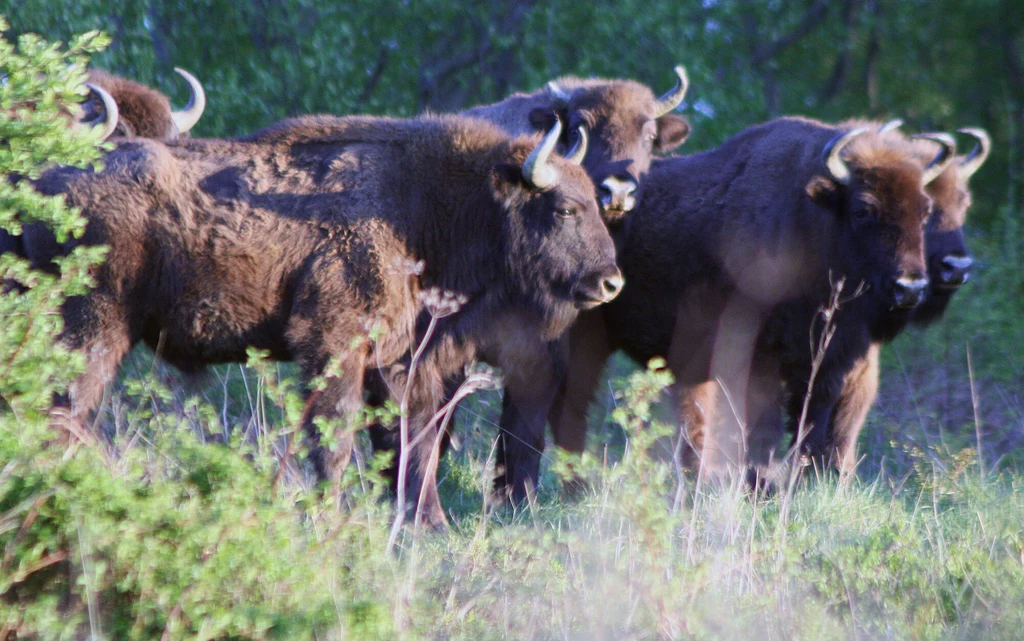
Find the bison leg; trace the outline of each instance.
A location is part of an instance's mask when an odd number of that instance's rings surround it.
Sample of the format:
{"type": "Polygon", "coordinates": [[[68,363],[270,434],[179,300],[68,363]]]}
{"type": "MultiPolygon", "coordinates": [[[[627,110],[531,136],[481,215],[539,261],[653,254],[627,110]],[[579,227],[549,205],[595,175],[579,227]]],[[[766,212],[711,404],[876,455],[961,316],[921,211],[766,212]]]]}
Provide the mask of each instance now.
{"type": "Polygon", "coordinates": [[[818,469],[824,469],[831,461],[829,432],[836,404],[842,389],[842,379],[833,372],[823,368],[818,373],[809,395],[806,378],[790,379],[787,386],[791,390],[788,404],[789,416],[789,430],[799,441],[801,453],[809,458],[811,463],[818,469]]]}
{"type": "MultiPolygon", "coordinates": [[[[303,425],[310,447],[310,456],[319,481],[339,482],[350,460],[354,441],[353,431],[359,427],[362,405],[362,386],[366,357],[365,350],[346,351],[338,363],[338,367],[326,379],[324,388],[310,392],[303,415],[303,425]],[[331,443],[324,443],[320,429],[313,420],[318,416],[340,420],[340,424],[336,424],[331,435],[331,443]]],[[[306,367],[305,372],[307,381],[322,372],[322,368],[313,369],[306,367]]]]}
{"type": "MultiPolygon", "coordinates": [[[[437,484],[437,469],[441,455],[448,445],[447,431],[441,429],[443,418],[439,413],[445,399],[451,400],[462,379],[453,379],[445,386],[440,377],[426,367],[416,373],[412,384],[407,390],[407,377],[404,369],[385,373],[393,394],[407,394],[407,423],[409,447],[405,472],[405,509],[409,517],[418,518],[420,522],[436,530],[446,530],[447,521],[439,496],[437,484]]],[[[392,465],[396,491],[401,470],[400,425],[390,430],[379,430],[374,438],[376,444],[395,451],[396,455],[392,465]]],[[[380,399],[387,391],[387,386],[372,391],[380,399]]]]}
{"type": "MultiPolygon", "coordinates": [[[[422,499],[421,521],[436,530],[445,529],[447,522],[440,501],[436,481],[436,470],[440,459],[446,452],[450,443],[450,433],[447,428],[442,434],[439,427],[427,427],[436,412],[435,404],[428,401],[425,407],[412,410],[409,422],[410,439],[413,444],[409,452],[406,482],[407,510],[412,517],[422,499]]],[[[392,491],[397,494],[401,449],[399,424],[384,426],[378,422],[370,425],[370,438],[375,451],[389,451],[395,453],[391,464],[385,472],[390,481],[392,491]]],[[[368,405],[381,408],[390,395],[386,382],[379,370],[367,373],[368,405]]],[[[464,379],[462,375],[446,379],[444,389],[445,406],[453,397],[464,379]]],[[[392,389],[404,389],[405,382],[403,378],[395,383],[398,387],[392,389]]]]}
{"type": "Polygon", "coordinates": [[[570,330],[568,341],[568,354],[567,373],[559,388],[559,392],[549,415],[554,443],[558,447],[572,453],[581,453],[585,450],[587,430],[587,414],[606,363],[612,352],[603,316],[599,310],[581,314],[570,330]]]}
{"type": "Polygon", "coordinates": [[[834,463],[843,474],[853,473],[856,466],[856,440],[869,412],[877,397],[879,382],[879,345],[873,344],[864,358],[857,362],[845,378],[842,392],[835,408],[831,432],[831,439],[834,450],[834,463]]]}
{"type": "Polygon", "coordinates": [[[693,386],[679,386],[677,390],[680,423],[682,439],[686,446],[680,454],[680,463],[692,468],[696,466],[705,453],[705,442],[709,429],[713,430],[717,414],[720,389],[716,381],[707,381],[693,386]]]}
{"type": "Polygon", "coordinates": [[[544,428],[565,372],[568,346],[565,338],[551,342],[535,341],[527,345],[520,342],[520,350],[504,352],[499,363],[505,373],[505,382],[498,448],[498,459],[504,469],[504,474],[496,480],[496,493],[509,497],[514,505],[521,505],[538,486],[541,458],[544,448],[544,428]]]}
{"type": "Polygon", "coordinates": [[[99,404],[105,387],[115,376],[119,366],[130,349],[133,343],[128,326],[119,319],[119,309],[108,301],[75,297],[65,303],[64,314],[67,324],[62,341],[72,349],[82,352],[85,357],[85,369],[70,385],[67,394],[55,396],[54,424],[72,432],[81,440],[93,441],[94,437],[89,432],[90,416],[99,404]]]}

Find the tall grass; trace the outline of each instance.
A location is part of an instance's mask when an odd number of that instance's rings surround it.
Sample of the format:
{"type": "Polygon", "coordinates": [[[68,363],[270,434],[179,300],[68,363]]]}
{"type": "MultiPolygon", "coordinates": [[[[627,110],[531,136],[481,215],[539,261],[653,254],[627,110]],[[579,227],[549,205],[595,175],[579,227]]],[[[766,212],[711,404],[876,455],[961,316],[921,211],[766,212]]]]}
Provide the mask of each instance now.
{"type": "MultiPolygon", "coordinates": [[[[910,452],[907,470],[842,484],[830,476],[802,479],[792,490],[768,497],[750,496],[742,479],[700,483],[647,454],[654,439],[666,430],[654,417],[653,406],[667,380],[663,371],[640,371],[614,384],[619,401],[612,420],[623,430],[623,448],[573,461],[572,470],[589,482],[581,497],[564,503],[546,487],[538,501],[517,512],[484,504],[494,472],[490,429],[470,430],[462,448],[442,468],[443,497],[458,506],[448,535],[417,533],[411,525],[403,529],[391,554],[387,544],[395,510],[377,471],[383,463],[363,452],[365,465],[352,465],[344,485],[342,510],[317,497],[299,445],[288,455],[299,395],[278,368],[259,365],[255,371],[219,370],[201,400],[166,385],[173,372],[145,367],[146,378],[122,381],[104,409],[103,423],[118,426],[105,446],[67,451],[24,439],[5,421],[0,437],[0,540],[4,562],[0,583],[0,638],[112,638],[563,639],[1015,639],[1024,627],[1024,487],[1013,475],[982,474],[972,449],[942,460],[936,453],[910,452]],[[262,399],[241,403],[231,383],[238,389],[261,390],[262,399]],[[241,408],[223,423],[223,406],[241,408]]],[[[498,408],[475,408],[493,418],[498,408]]]]}

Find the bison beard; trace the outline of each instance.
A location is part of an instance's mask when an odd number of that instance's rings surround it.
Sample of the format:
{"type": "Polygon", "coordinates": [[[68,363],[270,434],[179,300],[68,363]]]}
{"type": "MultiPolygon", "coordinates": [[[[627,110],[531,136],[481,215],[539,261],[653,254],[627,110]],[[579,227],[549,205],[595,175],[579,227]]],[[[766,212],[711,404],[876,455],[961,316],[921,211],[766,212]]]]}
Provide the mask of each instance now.
{"type": "Polygon", "coordinates": [[[707,463],[767,463],[783,431],[782,390],[788,391],[788,430],[796,435],[805,397],[809,398],[802,452],[822,462],[840,463],[849,445],[845,436],[828,430],[846,373],[884,331],[886,312],[907,299],[906,287],[919,284],[925,272],[922,228],[930,204],[921,187],[926,172],[906,144],[892,144],[873,130],[862,133],[837,155],[825,147],[849,130],[803,119],[785,118],[746,130],[710,152],[656,162],[644,185],[640,203],[630,219],[619,260],[628,283],[619,299],[600,310],[584,314],[570,332],[571,362],[566,394],[551,411],[557,442],[580,446],[585,428],[585,412],[599,368],[611,350],[620,348],[640,363],[664,355],[675,376],[680,421],[691,439],[701,446],[707,463]],[[844,280],[843,298],[833,322],[836,329],[812,381],[812,344],[823,329],[820,310],[828,306],[838,280],[844,280]],[[730,396],[726,404],[716,381],[721,381],[730,396]],[[576,331],[604,323],[602,331],[576,331]],[[848,300],[863,282],[867,291],[848,300]]]}
{"type": "MultiPolygon", "coordinates": [[[[402,381],[412,346],[421,338],[427,315],[420,292],[451,291],[467,301],[460,312],[441,320],[420,362],[410,412],[412,431],[423,427],[443,396],[443,381],[472,360],[479,335],[491,320],[521,309],[542,320],[543,329],[557,335],[575,316],[579,302],[594,297],[593,283],[619,278],[612,242],[599,217],[592,184],[581,167],[549,154],[557,130],[536,151],[537,137],[512,139],[490,124],[462,117],[426,117],[414,120],[319,117],[286,121],[239,141],[199,140],[184,143],[124,142],[106,158],[103,174],[59,167],[36,182],[42,193],[65,194],[70,205],[81,207],[89,223],[80,243],[109,245],[108,259],[97,271],[97,288],[65,303],[63,341],[84,353],[88,366],[59,404],[70,408],[71,419],[83,424],[129,349],[140,340],[160,350],[160,356],[185,371],[215,363],[245,361],[247,347],[269,350],[273,359],[297,359],[305,380],[324,374],[327,387],[310,397],[305,426],[314,444],[313,457],[320,478],[337,479],[346,465],[362,401],[364,373],[373,369],[392,383],[402,381]],[[335,449],[320,447],[313,419],[316,415],[344,418],[335,449]],[[383,332],[381,340],[366,340],[371,326],[383,332]]],[[[52,269],[52,259],[64,251],[44,228],[27,225],[20,249],[38,268],[52,269]]],[[[427,502],[426,521],[440,528],[445,522],[433,478],[412,476],[408,495],[416,500],[422,483],[427,502]]]]}

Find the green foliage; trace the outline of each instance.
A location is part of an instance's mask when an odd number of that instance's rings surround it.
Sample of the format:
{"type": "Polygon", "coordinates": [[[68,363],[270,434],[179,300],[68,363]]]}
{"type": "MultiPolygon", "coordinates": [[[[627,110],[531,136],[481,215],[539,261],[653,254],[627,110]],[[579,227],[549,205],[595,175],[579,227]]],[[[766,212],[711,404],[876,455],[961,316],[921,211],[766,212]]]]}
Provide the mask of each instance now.
{"type": "MultiPolygon", "coordinates": [[[[65,206],[62,197],[49,197],[36,193],[28,182],[13,177],[33,178],[56,163],[81,166],[94,165],[99,158],[96,131],[70,128],[84,92],[83,83],[88,55],[103,49],[110,40],[94,31],[75,38],[66,49],[30,34],[21,36],[15,44],[0,38],[0,67],[6,80],[0,87],[0,175],[12,177],[0,183],[0,242],[6,242],[8,233],[20,235],[23,224],[39,223],[54,231],[61,242],[84,231],[84,218],[65,206]]],[[[90,282],[89,269],[100,261],[103,250],[79,248],[57,262],[56,274],[30,270],[28,263],[8,253],[0,257],[0,279],[28,286],[27,292],[14,288],[0,294],[0,351],[0,397],[24,422],[33,423],[50,405],[52,394],[63,388],[80,367],[81,358],[52,343],[61,328],[59,308],[66,296],[83,293],[90,282]]],[[[6,32],[8,24],[0,17],[0,32],[6,32]]]]}

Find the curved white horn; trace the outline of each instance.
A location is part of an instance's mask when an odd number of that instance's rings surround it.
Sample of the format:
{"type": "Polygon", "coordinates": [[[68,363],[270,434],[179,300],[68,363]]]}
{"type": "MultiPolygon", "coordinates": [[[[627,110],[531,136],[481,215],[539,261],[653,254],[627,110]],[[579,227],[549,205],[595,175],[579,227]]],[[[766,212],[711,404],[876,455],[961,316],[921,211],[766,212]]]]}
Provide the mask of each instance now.
{"type": "Polygon", "coordinates": [[[190,87],[190,98],[185,108],[171,113],[171,117],[180,135],[189,131],[198,121],[202,115],[206,104],[206,98],[204,90],[200,82],[190,73],[175,66],[174,71],[184,78],[190,87]]]}
{"type": "Polygon", "coordinates": [[[685,68],[681,65],[677,65],[673,70],[677,78],[677,83],[675,87],[664,94],[656,101],[655,108],[655,118],[660,117],[670,112],[680,105],[684,99],[688,88],[688,77],[685,68]]]}
{"type": "Polygon", "coordinates": [[[991,149],[991,140],[987,132],[979,128],[962,128],[957,131],[972,136],[977,140],[977,143],[970,153],[962,161],[959,169],[960,173],[965,179],[968,178],[980,168],[987,158],[991,149]]]}
{"type": "Polygon", "coordinates": [[[103,116],[92,121],[91,125],[98,126],[101,121],[104,123],[101,140],[105,140],[112,135],[118,124],[119,112],[117,104],[113,96],[101,87],[91,83],[86,83],[86,86],[99,97],[103,104],[104,110],[103,116]]]}
{"type": "Polygon", "coordinates": [[[582,124],[578,126],[578,138],[575,145],[565,157],[567,161],[577,165],[582,165],[584,159],[587,153],[589,141],[586,127],[582,124]]]}
{"type": "Polygon", "coordinates": [[[940,148],[936,155],[924,168],[922,179],[925,185],[929,184],[945,171],[948,166],[955,160],[956,148],[955,140],[949,134],[938,132],[936,133],[922,133],[913,135],[912,138],[918,138],[931,140],[939,144],[940,148]]]}
{"type": "Polygon", "coordinates": [[[823,150],[823,156],[826,167],[832,177],[837,183],[844,185],[850,183],[851,173],[846,163],[841,157],[841,152],[854,138],[868,131],[870,127],[864,126],[850,130],[835,137],[826,144],[823,150]]]}
{"type": "Polygon", "coordinates": [[[898,128],[905,122],[901,119],[895,119],[889,121],[885,123],[878,129],[877,134],[883,134],[892,131],[898,128]]]}
{"type": "Polygon", "coordinates": [[[546,89],[551,96],[560,102],[569,103],[571,100],[571,94],[559,87],[555,81],[549,81],[546,85],[546,89]]]}
{"type": "Polygon", "coordinates": [[[559,176],[558,170],[549,164],[548,160],[556,145],[561,135],[562,127],[560,119],[556,119],[555,124],[536,148],[532,151],[524,162],[522,168],[524,180],[539,189],[546,189],[557,183],[559,176]]]}

